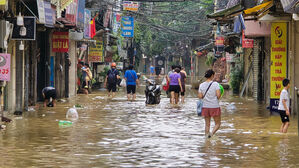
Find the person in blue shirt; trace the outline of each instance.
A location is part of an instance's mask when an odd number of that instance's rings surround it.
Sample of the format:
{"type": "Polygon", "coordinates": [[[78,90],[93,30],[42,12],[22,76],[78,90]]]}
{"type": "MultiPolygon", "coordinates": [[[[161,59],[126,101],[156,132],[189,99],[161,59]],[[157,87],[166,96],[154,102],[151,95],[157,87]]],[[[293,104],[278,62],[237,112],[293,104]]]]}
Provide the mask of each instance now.
{"type": "Polygon", "coordinates": [[[155,71],[155,68],[152,64],[150,67],[150,75],[153,76],[155,71]]]}
{"type": "Polygon", "coordinates": [[[136,73],[133,69],[134,67],[133,65],[129,65],[129,70],[126,71],[124,76],[127,83],[127,97],[128,101],[134,101],[136,98],[136,84],[139,85],[139,81],[136,73]],[[132,94],[132,99],[131,97],[132,94]]]}

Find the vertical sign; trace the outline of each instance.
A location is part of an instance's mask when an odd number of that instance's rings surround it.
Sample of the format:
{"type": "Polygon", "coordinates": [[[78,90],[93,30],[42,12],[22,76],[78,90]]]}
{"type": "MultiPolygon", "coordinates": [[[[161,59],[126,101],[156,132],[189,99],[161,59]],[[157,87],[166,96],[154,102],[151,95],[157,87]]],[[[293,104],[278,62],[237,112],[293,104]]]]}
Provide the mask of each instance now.
{"type": "Polygon", "coordinates": [[[103,42],[98,40],[96,40],[96,45],[95,47],[91,47],[89,48],[88,61],[91,62],[103,62],[103,42]]]}
{"type": "Polygon", "coordinates": [[[39,22],[43,24],[45,24],[45,12],[44,1],[42,0],[38,0],[36,1],[37,3],[39,18],[39,22]]]}
{"type": "Polygon", "coordinates": [[[287,23],[272,23],[271,30],[271,62],[272,64],[270,70],[270,110],[273,111],[277,111],[279,103],[280,93],[283,88],[282,82],[285,77],[286,79],[287,73],[287,23]]]}
{"type": "Polygon", "coordinates": [[[116,34],[117,34],[120,27],[120,23],[121,15],[120,13],[113,13],[113,33],[116,34]]]}
{"type": "Polygon", "coordinates": [[[102,26],[107,27],[109,26],[109,24],[111,14],[111,10],[109,6],[107,10],[108,11],[106,11],[104,19],[104,24],[103,22],[104,25],[102,26]]]}
{"type": "Polygon", "coordinates": [[[77,20],[77,27],[81,29],[84,29],[84,14],[85,4],[85,0],[78,0],[78,5],[77,20]]]}
{"type": "Polygon", "coordinates": [[[0,0],[0,5],[5,5],[6,4],[6,0],[0,0]]]}
{"type": "Polygon", "coordinates": [[[0,80],[5,81],[10,81],[10,54],[8,54],[0,53],[0,80]]]}
{"type": "Polygon", "coordinates": [[[91,14],[90,10],[86,9],[85,10],[84,25],[84,38],[90,38],[90,26],[91,14]]]}
{"type": "Polygon", "coordinates": [[[50,3],[45,1],[44,4],[45,10],[44,8],[45,16],[45,26],[49,27],[53,27],[53,21],[54,23],[53,18],[53,10],[50,3]]]}
{"type": "Polygon", "coordinates": [[[52,51],[55,52],[68,52],[69,46],[69,39],[68,39],[69,37],[68,32],[55,32],[53,33],[52,44],[52,51]]]}
{"type": "Polygon", "coordinates": [[[124,16],[123,18],[122,16],[121,22],[121,26],[122,34],[120,34],[124,37],[134,37],[134,18],[129,16],[124,16]]]}
{"type": "Polygon", "coordinates": [[[78,0],[73,0],[73,2],[67,7],[66,12],[66,17],[65,17],[67,21],[71,22],[71,24],[76,24],[77,12],[77,4],[78,0]]]}

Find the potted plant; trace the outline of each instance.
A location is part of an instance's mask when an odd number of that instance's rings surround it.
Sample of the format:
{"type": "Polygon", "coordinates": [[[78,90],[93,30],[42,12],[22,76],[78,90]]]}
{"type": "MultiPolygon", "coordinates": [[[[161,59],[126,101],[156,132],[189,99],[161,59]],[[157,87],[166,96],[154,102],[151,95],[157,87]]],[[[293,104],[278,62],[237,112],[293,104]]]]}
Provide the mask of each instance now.
{"type": "Polygon", "coordinates": [[[231,70],[230,77],[230,85],[233,90],[233,94],[239,94],[241,82],[243,78],[243,74],[241,70],[239,68],[235,68],[231,70]]]}

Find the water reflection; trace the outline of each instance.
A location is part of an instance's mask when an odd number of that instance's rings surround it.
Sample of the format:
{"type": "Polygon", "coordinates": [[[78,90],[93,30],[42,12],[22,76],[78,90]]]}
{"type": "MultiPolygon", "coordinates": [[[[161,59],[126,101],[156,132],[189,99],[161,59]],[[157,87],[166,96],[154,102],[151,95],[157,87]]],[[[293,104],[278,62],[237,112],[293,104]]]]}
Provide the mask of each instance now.
{"type": "Polygon", "coordinates": [[[13,117],[13,122],[7,126],[6,130],[0,132],[0,146],[1,150],[0,167],[283,167],[299,167],[297,156],[299,152],[296,118],[291,118],[291,126],[287,135],[279,134],[280,122],[279,116],[271,116],[264,106],[251,101],[227,96],[221,102],[223,123],[216,136],[207,140],[204,135],[204,119],[196,116],[196,92],[189,91],[186,97],[186,103],[175,106],[169,104],[169,100],[163,94],[162,101],[159,105],[152,105],[146,106],[142,88],[139,88],[139,93],[135,102],[127,102],[123,91],[113,100],[105,98],[105,92],[100,91],[87,95],[81,95],[64,103],[60,103],[54,108],[42,108],[36,111],[31,111],[20,117],[13,117]],[[77,104],[81,104],[82,108],[78,108],[79,119],[70,126],[59,126],[59,120],[65,120],[67,110],[77,104]]]}

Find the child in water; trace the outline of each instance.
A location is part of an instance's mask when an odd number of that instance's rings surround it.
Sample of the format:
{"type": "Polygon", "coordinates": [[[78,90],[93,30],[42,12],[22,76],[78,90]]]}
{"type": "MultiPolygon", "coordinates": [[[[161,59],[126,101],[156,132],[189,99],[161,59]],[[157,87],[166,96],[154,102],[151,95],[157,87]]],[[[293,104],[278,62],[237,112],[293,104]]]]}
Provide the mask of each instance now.
{"type": "Polygon", "coordinates": [[[284,87],[282,91],[281,91],[279,103],[278,110],[280,114],[282,123],[280,130],[281,133],[287,133],[287,132],[289,125],[289,120],[290,112],[289,108],[290,104],[290,99],[289,95],[288,90],[290,87],[290,80],[288,79],[284,79],[283,82],[282,81],[284,87]]]}

